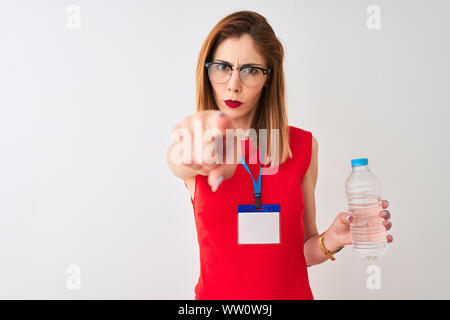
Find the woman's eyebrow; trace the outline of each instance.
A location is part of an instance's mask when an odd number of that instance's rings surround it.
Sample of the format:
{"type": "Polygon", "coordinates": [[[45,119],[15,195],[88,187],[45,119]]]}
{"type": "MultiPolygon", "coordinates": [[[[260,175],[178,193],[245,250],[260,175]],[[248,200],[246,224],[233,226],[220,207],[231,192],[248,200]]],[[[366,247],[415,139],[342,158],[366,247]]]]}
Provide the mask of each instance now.
{"type": "MultiPolygon", "coordinates": [[[[241,67],[245,66],[249,66],[254,65],[263,67],[263,65],[262,64],[252,63],[245,63],[247,64],[242,64],[241,67]]],[[[230,62],[223,60],[215,59],[216,62],[221,62],[227,64],[231,66],[233,66],[230,62]]]]}

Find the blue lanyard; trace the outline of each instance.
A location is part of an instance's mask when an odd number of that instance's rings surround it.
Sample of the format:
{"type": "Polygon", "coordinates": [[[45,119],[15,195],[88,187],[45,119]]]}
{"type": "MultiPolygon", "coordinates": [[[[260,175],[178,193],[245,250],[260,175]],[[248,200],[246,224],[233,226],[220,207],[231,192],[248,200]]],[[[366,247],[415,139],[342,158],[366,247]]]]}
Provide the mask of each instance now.
{"type": "Polygon", "coordinates": [[[255,204],[255,208],[257,209],[261,209],[261,200],[260,202],[261,196],[261,171],[262,165],[263,153],[261,150],[260,164],[258,180],[258,182],[256,182],[252,175],[250,170],[243,157],[240,158],[240,161],[250,175],[251,176],[254,188],[255,204]]]}

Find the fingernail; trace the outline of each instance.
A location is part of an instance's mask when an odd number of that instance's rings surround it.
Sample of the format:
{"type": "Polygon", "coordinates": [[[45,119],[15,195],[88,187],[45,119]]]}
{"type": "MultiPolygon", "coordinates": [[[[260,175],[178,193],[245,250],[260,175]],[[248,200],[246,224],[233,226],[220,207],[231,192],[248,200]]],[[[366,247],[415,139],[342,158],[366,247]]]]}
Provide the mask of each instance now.
{"type": "Polygon", "coordinates": [[[348,221],[349,221],[351,217],[351,215],[348,215],[344,218],[348,221]]]}
{"type": "Polygon", "coordinates": [[[390,205],[389,204],[389,203],[386,199],[386,206],[390,205]]]}
{"type": "Polygon", "coordinates": [[[385,211],[383,211],[382,216],[385,217],[387,216],[387,212],[385,211]]]}
{"type": "Polygon", "coordinates": [[[389,226],[391,225],[391,222],[389,221],[387,221],[386,225],[389,226]]]}
{"type": "Polygon", "coordinates": [[[219,177],[215,184],[215,186],[213,191],[215,192],[218,188],[223,179],[222,175],[221,177],[219,177]]]}

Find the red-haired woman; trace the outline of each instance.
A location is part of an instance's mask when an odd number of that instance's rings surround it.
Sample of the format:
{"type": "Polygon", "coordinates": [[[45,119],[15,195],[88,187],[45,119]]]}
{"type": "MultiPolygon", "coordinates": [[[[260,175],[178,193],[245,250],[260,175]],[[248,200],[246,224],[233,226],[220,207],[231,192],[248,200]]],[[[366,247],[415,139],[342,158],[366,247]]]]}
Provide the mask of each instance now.
{"type": "MultiPolygon", "coordinates": [[[[334,260],[333,254],[351,242],[350,231],[351,213],[340,212],[328,229],[319,235],[316,225],[315,190],[318,171],[318,144],[311,132],[289,125],[286,113],[283,63],[284,51],[273,30],[264,17],[252,11],[239,11],[226,16],[211,31],[204,42],[198,58],[196,104],[197,112],[186,118],[171,131],[177,137],[167,152],[167,162],[173,173],[184,181],[190,193],[194,212],[200,252],[200,275],[195,290],[195,299],[313,299],[308,279],[307,267],[321,263],[329,259],[334,260]],[[221,161],[207,161],[207,154],[221,161]],[[184,158],[181,162],[174,159],[182,153],[184,158]]],[[[381,210],[380,215],[387,231],[391,227],[389,210],[381,210]]],[[[382,208],[387,209],[389,202],[383,199],[382,208]]],[[[392,242],[392,236],[388,234],[387,241],[392,242]]]]}

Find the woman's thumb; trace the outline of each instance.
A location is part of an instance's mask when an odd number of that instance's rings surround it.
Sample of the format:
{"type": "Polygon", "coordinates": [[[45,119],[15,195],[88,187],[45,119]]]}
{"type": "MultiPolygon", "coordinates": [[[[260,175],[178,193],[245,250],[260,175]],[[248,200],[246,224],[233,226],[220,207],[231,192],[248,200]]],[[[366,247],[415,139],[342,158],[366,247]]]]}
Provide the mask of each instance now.
{"type": "Polygon", "coordinates": [[[208,176],[208,183],[211,187],[213,192],[215,192],[219,187],[219,186],[225,178],[226,179],[230,178],[234,173],[236,168],[236,164],[223,164],[212,170],[210,172],[208,176]]]}
{"type": "Polygon", "coordinates": [[[352,222],[353,218],[354,217],[350,214],[352,213],[346,212],[342,212],[338,215],[340,215],[340,220],[341,218],[342,223],[346,224],[350,224],[352,222]]]}

